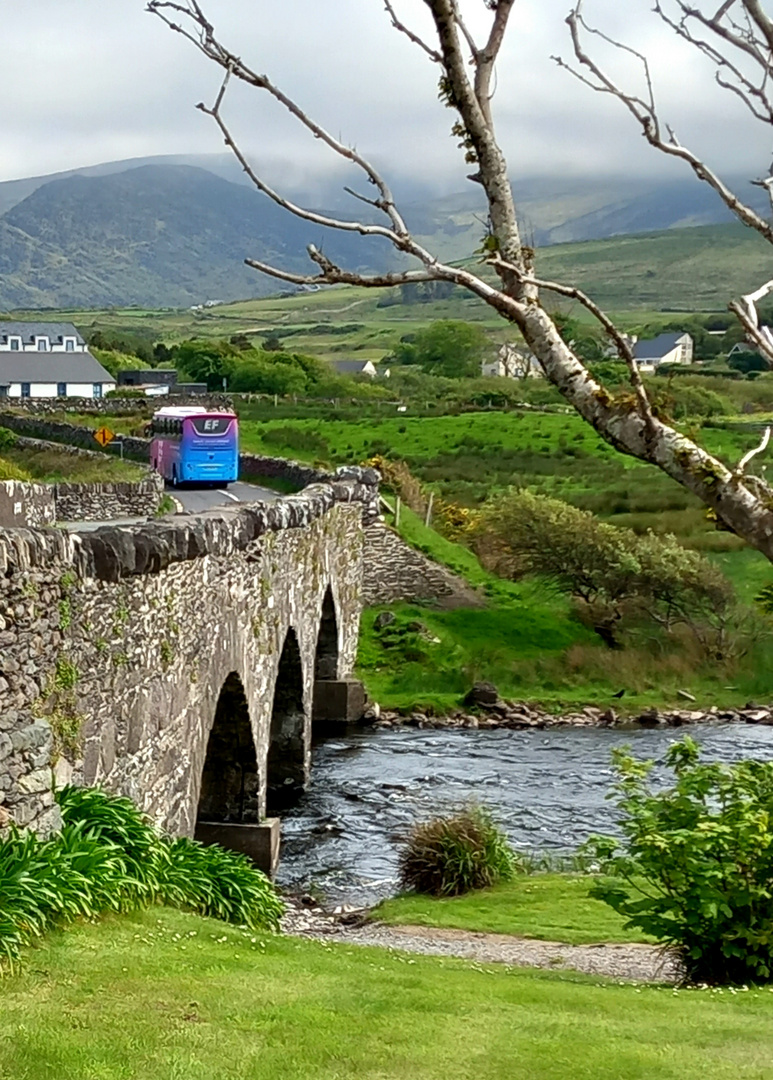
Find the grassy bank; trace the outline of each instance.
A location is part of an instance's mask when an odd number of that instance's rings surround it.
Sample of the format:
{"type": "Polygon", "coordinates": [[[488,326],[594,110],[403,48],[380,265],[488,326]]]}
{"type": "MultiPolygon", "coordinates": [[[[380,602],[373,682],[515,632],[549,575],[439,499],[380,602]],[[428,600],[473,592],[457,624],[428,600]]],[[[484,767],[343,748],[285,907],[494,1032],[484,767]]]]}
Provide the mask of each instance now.
{"type": "Polygon", "coordinates": [[[579,874],[538,873],[520,875],[512,881],[457,897],[440,899],[414,894],[396,897],[383,902],[373,911],[374,918],[391,925],[405,924],[514,935],[573,944],[592,944],[606,942],[631,942],[651,940],[640,931],[624,929],[625,920],[604,903],[589,896],[588,892],[593,880],[592,876],[579,874]]]}
{"type": "Polygon", "coordinates": [[[0,1028],[0,1075],[17,1080],[415,1080],[543,1080],[640,1078],[644,1080],[731,1080],[766,1077],[773,1052],[773,996],[765,990],[734,994],[619,985],[573,974],[524,971],[291,939],[252,937],[212,921],[159,909],[134,917],[117,918],[55,936],[30,955],[26,972],[4,980],[0,1028]]]}
{"type": "Polygon", "coordinates": [[[32,450],[15,447],[3,447],[0,451],[0,480],[18,479],[31,482],[50,483],[70,482],[75,483],[104,483],[141,480],[143,474],[143,468],[130,462],[106,456],[104,460],[65,452],[54,449],[32,450]]]}
{"type": "MultiPolygon", "coordinates": [[[[569,599],[536,580],[506,582],[484,571],[471,551],[440,536],[405,509],[399,530],[405,539],[470,582],[485,599],[485,607],[445,609],[432,604],[396,603],[364,611],[357,668],[372,698],[384,706],[403,709],[422,708],[441,713],[459,706],[465,693],[476,680],[491,680],[504,697],[533,702],[557,713],[585,705],[612,706],[619,712],[636,712],[648,706],[686,706],[681,690],[693,694],[699,706],[744,704],[748,699],[769,700],[773,694],[773,642],[764,637],[749,643],[742,655],[723,663],[705,659],[687,638],[678,644],[644,639],[612,653],[594,633],[574,616],[569,599]],[[392,612],[396,621],[383,629],[375,625],[382,610],[392,612]],[[622,689],[627,693],[621,701],[612,697],[622,689]]],[[[770,564],[758,553],[746,548],[715,556],[734,585],[740,600],[748,604],[771,577],[770,564]]]]}

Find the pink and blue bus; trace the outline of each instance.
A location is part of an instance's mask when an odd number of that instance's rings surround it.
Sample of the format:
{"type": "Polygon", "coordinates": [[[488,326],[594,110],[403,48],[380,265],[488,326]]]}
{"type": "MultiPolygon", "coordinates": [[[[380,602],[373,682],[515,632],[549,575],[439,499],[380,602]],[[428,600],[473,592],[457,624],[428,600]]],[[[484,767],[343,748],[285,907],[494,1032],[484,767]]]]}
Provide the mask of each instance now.
{"type": "Polygon", "coordinates": [[[238,419],[234,413],[206,411],[198,407],[164,407],[154,414],[151,426],[152,436],[150,460],[153,468],[174,486],[185,483],[198,484],[225,485],[238,479],[239,459],[238,432],[238,419]]]}

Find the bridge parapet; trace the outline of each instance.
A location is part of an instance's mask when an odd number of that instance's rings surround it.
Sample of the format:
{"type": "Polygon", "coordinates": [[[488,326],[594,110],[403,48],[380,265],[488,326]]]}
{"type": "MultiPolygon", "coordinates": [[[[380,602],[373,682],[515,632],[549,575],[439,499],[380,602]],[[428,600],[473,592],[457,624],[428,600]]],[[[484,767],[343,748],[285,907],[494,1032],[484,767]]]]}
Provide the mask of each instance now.
{"type": "Polygon", "coordinates": [[[0,531],[0,824],[10,821],[46,833],[58,826],[52,791],[52,768],[59,782],[98,783],[134,798],[159,824],[180,835],[195,834],[202,778],[216,715],[218,752],[208,768],[208,816],[212,818],[212,791],[234,789],[233,776],[248,768],[234,709],[227,706],[235,684],[242,688],[253,746],[255,796],[247,810],[226,799],[213,820],[238,823],[240,813],[265,815],[267,795],[278,786],[298,791],[309,778],[314,684],[347,678],[355,662],[361,605],[363,528],[378,512],[377,472],[349,468],[275,503],[258,503],[183,520],[65,535],[53,529],[0,531]]]}

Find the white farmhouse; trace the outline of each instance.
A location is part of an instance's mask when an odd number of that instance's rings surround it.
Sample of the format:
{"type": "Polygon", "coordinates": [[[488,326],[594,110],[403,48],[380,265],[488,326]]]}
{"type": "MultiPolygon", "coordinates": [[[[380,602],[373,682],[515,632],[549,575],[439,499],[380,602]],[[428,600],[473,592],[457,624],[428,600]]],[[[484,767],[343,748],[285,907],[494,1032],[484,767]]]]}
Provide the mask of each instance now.
{"type": "Polygon", "coordinates": [[[486,377],[498,377],[516,379],[532,377],[543,377],[544,373],[539,363],[532,353],[513,344],[502,344],[495,360],[481,362],[481,376],[486,377]]]}
{"type": "Polygon", "coordinates": [[[638,368],[644,372],[651,372],[655,370],[662,364],[671,364],[688,365],[693,362],[693,339],[689,333],[663,333],[653,339],[637,341],[634,347],[634,355],[638,368]]]}
{"type": "Polygon", "coordinates": [[[100,398],[116,386],[115,380],[88,350],[85,341],[72,324],[66,323],[20,322],[0,322],[0,398],[52,398],[59,397],[100,398]]]}

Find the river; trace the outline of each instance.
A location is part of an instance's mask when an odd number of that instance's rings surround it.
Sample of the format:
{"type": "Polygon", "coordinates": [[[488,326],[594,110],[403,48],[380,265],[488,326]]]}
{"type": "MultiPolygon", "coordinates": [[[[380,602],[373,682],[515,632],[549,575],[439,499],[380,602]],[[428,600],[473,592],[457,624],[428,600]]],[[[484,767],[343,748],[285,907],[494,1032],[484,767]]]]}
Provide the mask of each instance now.
{"type": "Polygon", "coordinates": [[[630,744],[638,756],[662,760],[666,748],[687,730],[704,747],[706,759],[773,758],[773,727],[723,724],[686,729],[614,730],[599,728],[560,728],[548,730],[360,729],[315,745],[311,787],[295,807],[283,815],[279,884],[294,891],[315,887],[331,903],[367,904],[396,891],[397,844],[415,822],[449,811],[473,799],[489,807],[517,849],[569,854],[592,833],[613,831],[615,813],[605,798],[613,779],[609,753],[613,747],[630,744]]]}

